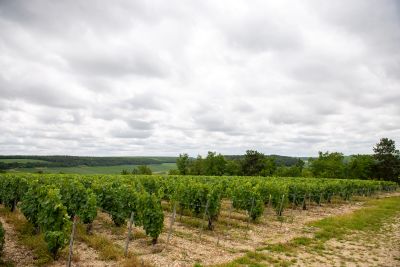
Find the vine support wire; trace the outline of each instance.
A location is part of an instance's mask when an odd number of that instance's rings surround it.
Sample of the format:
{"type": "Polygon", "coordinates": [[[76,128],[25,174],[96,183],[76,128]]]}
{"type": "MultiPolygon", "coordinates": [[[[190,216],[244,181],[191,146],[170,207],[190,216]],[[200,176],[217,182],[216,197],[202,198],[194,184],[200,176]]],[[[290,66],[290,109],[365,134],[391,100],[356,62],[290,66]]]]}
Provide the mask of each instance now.
{"type": "Polygon", "coordinates": [[[202,222],[201,223],[201,227],[199,235],[199,240],[201,241],[202,234],[204,226],[204,221],[205,221],[208,210],[209,204],[209,197],[207,200],[205,209],[202,222]]]}
{"type": "Polygon", "coordinates": [[[319,201],[319,206],[323,205],[322,204],[323,194],[321,191],[319,201]]]}
{"type": "Polygon", "coordinates": [[[69,248],[69,252],[67,264],[67,267],[71,267],[72,262],[73,248],[74,239],[78,217],[75,214],[73,221],[73,225],[71,234],[70,239],[69,248]]]}
{"type": "Polygon", "coordinates": [[[132,231],[132,227],[134,219],[134,213],[132,210],[131,214],[129,224],[127,236],[125,246],[124,252],[124,256],[127,257],[129,244],[131,232],[132,231]]]}
{"type": "Polygon", "coordinates": [[[250,213],[249,211],[249,215],[247,223],[247,228],[249,228],[249,225],[253,210],[254,204],[254,200],[255,202],[254,196],[252,199],[250,213]]]}
{"type": "Polygon", "coordinates": [[[283,205],[285,194],[283,194],[281,200],[280,206],[279,209],[278,214],[281,218],[282,215],[283,205]]]}
{"type": "Polygon", "coordinates": [[[270,209],[272,204],[272,196],[273,195],[269,194],[268,207],[268,209],[270,209]]]}
{"type": "MultiPolygon", "coordinates": [[[[219,232],[218,234],[216,228],[217,226],[215,222],[214,228],[214,232],[216,236],[217,234],[217,246],[219,246],[220,236],[219,232]]],[[[220,204],[222,200],[221,199],[221,193],[218,194],[218,200],[220,204]]],[[[221,206],[220,207],[221,209],[221,206]]]]}
{"type": "Polygon", "coordinates": [[[293,221],[294,221],[294,215],[293,215],[295,207],[296,207],[295,200],[296,202],[296,192],[294,192],[293,196],[292,207],[291,211],[291,215],[290,215],[293,221]]]}
{"type": "Polygon", "coordinates": [[[177,203],[175,202],[173,207],[173,211],[170,222],[169,230],[166,244],[166,248],[168,248],[169,243],[172,233],[173,229],[173,225],[175,221],[176,213],[176,209],[177,203]]]}
{"type": "Polygon", "coordinates": [[[230,202],[229,214],[228,219],[228,228],[230,228],[231,224],[230,226],[231,222],[231,216],[233,207],[233,203],[231,200],[230,202]]]}
{"type": "Polygon", "coordinates": [[[306,194],[304,194],[302,205],[302,209],[305,210],[307,209],[306,204],[306,194]]]}
{"type": "Polygon", "coordinates": [[[293,196],[292,206],[292,210],[294,210],[296,206],[295,201],[296,203],[296,193],[294,193],[293,196]]]}

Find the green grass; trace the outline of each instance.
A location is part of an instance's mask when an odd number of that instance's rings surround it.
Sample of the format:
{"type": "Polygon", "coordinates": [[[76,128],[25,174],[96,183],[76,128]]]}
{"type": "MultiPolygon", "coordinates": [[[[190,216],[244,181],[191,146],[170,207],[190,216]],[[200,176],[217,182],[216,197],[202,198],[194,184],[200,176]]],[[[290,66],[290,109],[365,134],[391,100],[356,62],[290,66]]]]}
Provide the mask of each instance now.
{"type": "Polygon", "coordinates": [[[320,229],[315,235],[316,239],[324,241],[334,238],[340,238],[353,231],[379,231],[383,224],[400,212],[400,197],[390,197],[390,198],[370,200],[371,201],[366,202],[366,207],[353,212],[352,213],[338,216],[329,217],[310,224],[320,229]]]}
{"type": "MultiPolygon", "coordinates": [[[[66,167],[53,167],[49,168],[45,167],[29,168],[21,168],[13,170],[16,172],[22,172],[35,173],[39,171],[43,171],[45,173],[55,173],[78,174],[120,174],[122,170],[126,169],[131,172],[136,165],[119,165],[115,166],[88,166],[66,167]]],[[[167,173],[171,169],[176,169],[176,163],[162,163],[160,164],[156,164],[148,165],[153,172],[154,173],[167,173]]]]}
{"type": "Polygon", "coordinates": [[[276,266],[280,266],[284,267],[293,265],[294,262],[287,261],[279,258],[277,259],[263,253],[255,252],[249,252],[244,256],[239,258],[229,263],[217,265],[213,265],[216,267],[240,267],[244,266],[255,267],[276,266]]]}
{"type": "Polygon", "coordinates": [[[312,241],[312,239],[307,237],[297,237],[292,240],[292,243],[296,245],[301,245],[305,246],[309,245],[312,241]]]}

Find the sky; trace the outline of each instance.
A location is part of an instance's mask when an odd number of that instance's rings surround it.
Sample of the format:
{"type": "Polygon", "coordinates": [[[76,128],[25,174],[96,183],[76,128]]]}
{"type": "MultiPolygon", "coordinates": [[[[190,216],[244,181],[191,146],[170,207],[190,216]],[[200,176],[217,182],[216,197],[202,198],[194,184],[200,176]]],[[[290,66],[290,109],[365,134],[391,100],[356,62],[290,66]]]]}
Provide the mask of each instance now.
{"type": "Polygon", "coordinates": [[[105,1],[0,0],[0,154],[79,155],[99,156],[150,155],[206,154],[208,150],[227,154],[242,154],[250,148],[264,153],[297,156],[315,156],[320,151],[339,151],[345,154],[372,153],[372,147],[383,137],[392,138],[400,147],[400,2],[387,0],[289,1],[239,1],[235,0],[219,1],[131,1],[105,1]]]}

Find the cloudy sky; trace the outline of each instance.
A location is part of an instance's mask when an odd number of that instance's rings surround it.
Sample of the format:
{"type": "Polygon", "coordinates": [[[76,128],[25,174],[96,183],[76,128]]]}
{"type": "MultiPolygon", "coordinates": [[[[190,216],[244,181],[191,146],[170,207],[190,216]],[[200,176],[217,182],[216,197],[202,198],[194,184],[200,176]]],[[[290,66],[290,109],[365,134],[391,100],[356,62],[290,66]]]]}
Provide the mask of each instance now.
{"type": "Polygon", "coordinates": [[[136,155],[176,155],[185,151],[192,155],[203,154],[210,150],[228,154],[240,154],[251,148],[269,154],[315,156],[319,150],[340,151],[346,154],[372,152],[372,147],[382,137],[392,138],[400,145],[400,1],[345,1],[238,1],[234,0],[220,1],[130,1],[49,1],[0,0],[0,154],[136,155]]]}

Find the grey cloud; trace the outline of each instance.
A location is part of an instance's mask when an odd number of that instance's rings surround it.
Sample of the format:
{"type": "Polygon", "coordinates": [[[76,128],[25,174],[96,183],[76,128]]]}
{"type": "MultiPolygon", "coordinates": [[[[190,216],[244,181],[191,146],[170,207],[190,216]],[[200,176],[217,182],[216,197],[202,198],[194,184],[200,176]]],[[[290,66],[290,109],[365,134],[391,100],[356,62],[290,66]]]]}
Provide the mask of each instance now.
{"type": "Polygon", "coordinates": [[[318,7],[319,15],[329,20],[337,27],[345,30],[354,35],[361,37],[370,44],[371,50],[375,50],[376,52],[389,53],[398,52],[398,44],[400,41],[400,5],[398,1],[394,0],[385,0],[378,3],[373,0],[357,0],[346,3],[345,7],[340,1],[326,5],[319,3],[316,6],[318,7]]]}
{"type": "Polygon", "coordinates": [[[148,138],[152,135],[152,131],[144,130],[138,130],[126,129],[122,129],[120,130],[112,130],[111,133],[113,137],[117,138],[136,139],[144,139],[148,138]]]}
{"type": "Polygon", "coordinates": [[[73,55],[68,58],[70,64],[70,68],[81,75],[117,76],[132,75],[136,75],[152,77],[162,77],[167,75],[167,71],[162,60],[151,53],[146,51],[133,51],[126,50],[124,51],[119,51],[115,53],[108,54],[108,52],[96,54],[93,54],[89,51],[83,55],[73,55]]]}
{"type": "Polygon", "coordinates": [[[228,43],[233,46],[255,52],[262,52],[272,50],[279,50],[288,51],[292,49],[299,49],[302,45],[302,38],[296,30],[296,26],[294,23],[289,25],[282,20],[278,21],[270,18],[269,12],[264,13],[260,10],[260,14],[254,14],[250,13],[238,18],[232,21],[229,20],[225,22],[227,30],[226,35],[228,43]]]}
{"type": "Polygon", "coordinates": [[[60,90],[58,85],[49,85],[44,82],[40,81],[29,81],[18,80],[8,81],[0,76],[0,98],[10,100],[20,100],[35,104],[48,106],[52,107],[69,108],[69,109],[82,107],[83,105],[82,101],[78,98],[75,97],[65,90],[60,90]]]}
{"type": "Polygon", "coordinates": [[[0,14],[6,18],[14,22],[44,34],[57,34],[61,31],[67,32],[71,31],[80,31],[90,28],[101,30],[116,30],[114,29],[129,27],[128,21],[139,21],[143,19],[149,21],[160,21],[160,13],[155,13],[151,5],[147,5],[139,1],[114,1],[112,5],[100,4],[98,1],[90,0],[82,2],[66,1],[61,2],[33,0],[28,2],[21,0],[14,1],[1,1],[0,6],[0,14]]]}
{"type": "Polygon", "coordinates": [[[379,2],[373,0],[337,1],[322,2],[316,1],[228,1],[217,4],[213,1],[196,2],[160,1],[153,2],[121,0],[113,1],[16,1],[0,1],[0,144],[0,153],[106,155],[176,155],[183,151],[194,155],[212,150],[225,153],[242,153],[247,149],[256,149],[268,154],[313,155],[319,150],[342,151],[346,153],[369,153],[372,146],[380,137],[386,136],[399,142],[400,130],[400,75],[400,26],[398,1],[386,0],[379,2]]]}
{"type": "Polygon", "coordinates": [[[149,130],[154,128],[153,124],[149,122],[141,120],[135,120],[131,119],[126,121],[129,126],[133,129],[144,130],[149,130]]]}
{"type": "Polygon", "coordinates": [[[164,102],[153,95],[148,93],[140,93],[142,94],[138,94],[131,98],[127,100],[123,103],[123,106],[129,109],[136,110],[140,109],[149,110],[164,110],[162,109],[166,107],[165,106],[164,102]]]}

